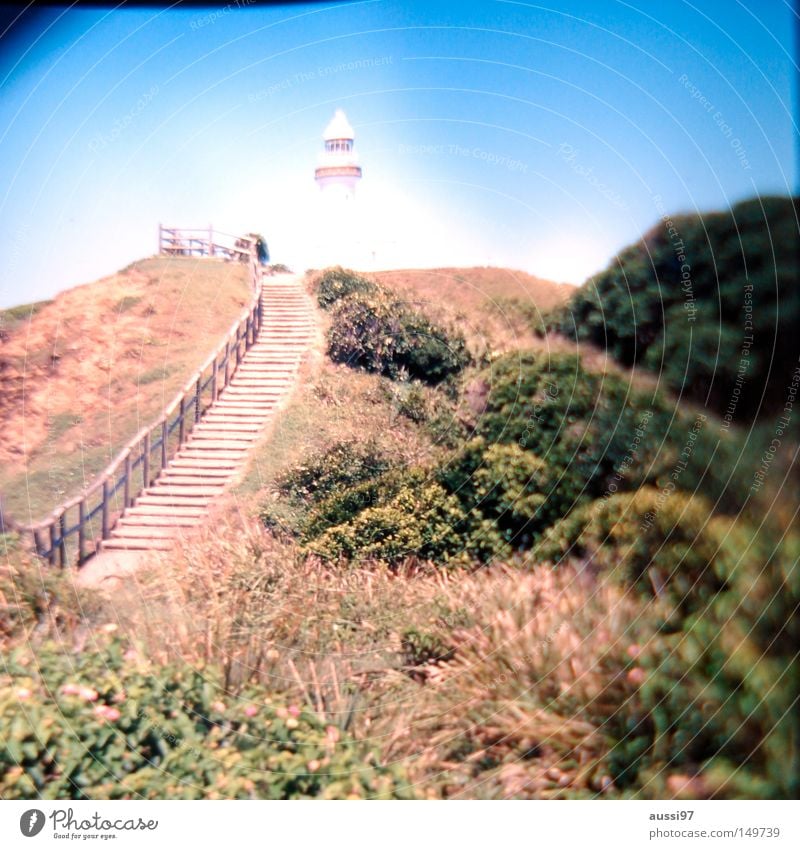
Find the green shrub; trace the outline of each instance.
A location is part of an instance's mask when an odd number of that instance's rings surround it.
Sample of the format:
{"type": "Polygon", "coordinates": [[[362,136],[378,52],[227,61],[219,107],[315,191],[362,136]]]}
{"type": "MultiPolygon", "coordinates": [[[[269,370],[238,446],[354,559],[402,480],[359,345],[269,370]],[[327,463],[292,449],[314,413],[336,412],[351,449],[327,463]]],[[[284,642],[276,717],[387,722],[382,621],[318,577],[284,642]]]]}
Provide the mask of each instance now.
{"type": "Polygon", "coordinates": [[[402,393],[397,402],[397,409],[399,414],[418,424],[428,421],[429,415],[429,405],[424,391],[419,385],[414,385],[409,387],[406,391],[402,393]]]}
{"type": "Polygon", "coordinates": [[[544,459],[577,489],[588,495],[598,495],[614,484],[627,489],[635,488],[665,467],[671,457],[662,444],[671,417],[667,403],[658,396],[634,389],[628,381],[617,375],[603,374],[585,369],[575,354],[554,354],[547,357],[524,351],[505,355],[496,362],[486,377],[491,387],[483,415],[478,424],[478,432],[490,442],[515,443],[544,459]],[[617,475],[624,467],[624,476],[617,475]]]}
{"type": "Polygon", "coordinates": [[[126,655],[120,642],[114,641],[100,650],[71,655],[50,644],[39,646],[34,659],[27,650],[18,650],[8,658],[5,675],[0,678],[0,721],[5,732],[0,747],[0,797],[21,799],[232,798],[286,799],[295,798],[391,797],[410,795],[399,769],[380,767],[369,750],[319,721],[314,714],[274,703],[262,690],[248,689],[234,698],[219,692],[212,671],[170,666],[147,670],[126,655]]]}
{"type": "Polygon", "coordinates": [[[305,501],[321,499],[338,492],[342,487],[349,488],[366,481],[373,480],[391,468],[390,460],[373,445],[361,446],[352,441],[344,441],[333,445],[322,455],[292,469],[282,475],[278,482],[279,491],[294,500],[305,501]]]}
{"type": "Polygon", "coordinates": [[[457,500],[451,495],[423,469],[411,469],[384,491],[378,504],[361,509],[351,519],[328,528],[308,544],[309,550],[326,558],[369,558],[395,563],[409,556],[415,556],[425,560],[446,561],[462,552],[464,545],[463,533],[465,518],[457,500]]]}
{"type": "Polygon", "coordinates": [[[664,771],[658,767],[664,763],[679,773],[701,776],[700,792],[724,798],[797,798],[800,788],[800,760],[796,743],[800,736],[800,719],[796,710],[800,692],[800,662],[797,651],[800,640],[800,535],[788,528],[772,527],[760,530],[742,529],[731,542],[726,558],[730,590],[716,595],[708,606],[691,613],[678,633],[665,635],[651,645],[641,661],[648,674],[640,692],[654,723],[652,749],[654,764],[639,776],[651,797],[664,796],[664,771]]]}
{"type": "Polygon", "coordinates": [[[734,422],[750,424],[758,414],[778,411],[783,406],[785,390],[800,353],[795,329],[800,323],[800,237],[798,233],[798,198],[768,197],[738,203],[730,211],[699,215],[677,215],[651,229],[641,241],[623,250],[607,269],[594,276],[548,319],[550,328],[577,339],[592,342],[628,366],[639,363],[656,371],[666,387],[693,399],[724,416],[735,399],[734,422]],[[742,354],[748,336],[752,344],[742,354]]]}
{"type": "Polygon", "coordinates": [[[354,293],[337,301],[332,311],[331,325],[328,332],[328,352],[332,360],[395,379],[415,378],[430,384],[437,384],[459,373],[471,360],[463,336],[434,324],[421,313],[407,304],[397,300],[384,290],[377,290],[369,293],[354,293]]]}
{"type": "Polygon", "coordinates": [[[594,569],[636,587],[646,595],[655,594],[669,599],[671,605],[683,615],[705,607],[711,599],[729,586],[732,546],[739,543],[737,527],[730,519],[712,516],[710,503],[704,498],[676,491],[644,487],[635,492],[620,494],[583,505],[547,530],[536,550],[536,557],[557,563],[571,559],[589,561],[594,569]]]}
{"type": "Polygon", "coordinates": [[[657,633],[633,654],[640,682],[637,698],[626,704],[607,729],[617,738],[609,760],[611,777],[628,794],[656,798],[675,795],[677,786],[689,797],[716,795],[725,798],[795,798],[799,789],[796,746],[800,725],[793,707],[800,696],[800,668],[796,648],[800,635],[796,612],[800,603],[800,535],[791,529],[770,526],[759,530],[745,521],[711,516],[711,505],[703,498],[678,492],[664,497],[663,490],[647,487],[583,506],[547,531],[536,551],[537,560],[548,559],[558,564],[574,564],[638,590],[637,595],[655,596],[661,604],[649,614],[657,633]]]}
{"type": "Polygon", "coordinates": [[[462,450],[439,468],[438,477],[447,490],[457,498],[469,520],[468,550],[478,553],[482,562],[497,556],[506,556],[514,549],[528,548],[541,531],[568,511],[578,494],[560,482],[552,467],[533,453],[515,444],[489,444],[481,436],[468,442],[462,450]]]}
{"type": "Polygon", "coordinates": [[[365,295],[374,294],[379,288],[369,280],[351,271],[337,266],[326,270],[314,285],[319,305],[324,309],[329,309],[338,301],[350,295],[357,294],[365,295]]]}

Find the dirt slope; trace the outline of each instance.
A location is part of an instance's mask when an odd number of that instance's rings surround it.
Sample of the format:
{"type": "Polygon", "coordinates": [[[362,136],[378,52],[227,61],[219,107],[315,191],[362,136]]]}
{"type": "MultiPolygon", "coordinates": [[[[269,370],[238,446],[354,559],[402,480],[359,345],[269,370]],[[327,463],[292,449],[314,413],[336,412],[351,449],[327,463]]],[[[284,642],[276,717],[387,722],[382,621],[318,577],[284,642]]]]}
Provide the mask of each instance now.
{"type": "Polygon", "coordinates": [[[8,510],[19,522],[41,517],[65,498],[80,490],[148,420],[153,420],[230,327],[250,299],[247,269],[242,265],[211,260],[153,258],[141,261],[109,277],[62,292],[55,300],[26,313],[21,307],[0,316],[0,403],[0,487],[8,510]]]}

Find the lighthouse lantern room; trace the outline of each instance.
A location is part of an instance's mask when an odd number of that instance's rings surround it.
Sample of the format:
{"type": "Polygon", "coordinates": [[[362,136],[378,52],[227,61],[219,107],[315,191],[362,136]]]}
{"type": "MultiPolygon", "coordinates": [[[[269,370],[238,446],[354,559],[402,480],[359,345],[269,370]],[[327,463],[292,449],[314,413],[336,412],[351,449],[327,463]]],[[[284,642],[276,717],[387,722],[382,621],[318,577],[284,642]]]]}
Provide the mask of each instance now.
{"type": "Polygon", "coordinates": [[[362,176],[362,170],[358,163],[358,158],[353,149],[354,131],[343,110],[337,109],[323,134],[325,148],[319,159],[314,178],[325,196],[339,200],[353,200],[358,182],[362,176]]]}

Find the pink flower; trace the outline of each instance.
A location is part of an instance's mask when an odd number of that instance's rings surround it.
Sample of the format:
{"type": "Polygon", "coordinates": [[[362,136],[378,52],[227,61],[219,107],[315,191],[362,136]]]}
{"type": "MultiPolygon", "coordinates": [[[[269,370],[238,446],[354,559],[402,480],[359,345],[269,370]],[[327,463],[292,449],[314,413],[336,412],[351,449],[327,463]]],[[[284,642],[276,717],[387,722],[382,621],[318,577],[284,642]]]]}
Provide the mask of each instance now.
{"type": "Polygon", "coordinates": [[[61,689],[62,693],[66,695],[79,695],[82,688],[78,684],[72,683],[68,683],[63,685],[61,689]]]}
{"type": "Polygon", "coordinates": [[[16,695],[19,700],[26,700],[30,698],[33,692],[28,688],[23,687],[16,690],[16,695]]]}
{"type": "Polygon", "coordinates": [[[642,684],[646,678],[646,674],[644,669],[640,667],[634,667],[627,672],[627,680],[631,683],[638,686],[642,684]]]}
{"type": "Polygon", "coordinates": [[[275,712],[277,717],[284,719],[289,715],[288,710],[284,707],[278,707],[275,712]]]}
{"type": "Polygon", "coordinates": [[[133,661],[137,659],[137,653],[135,649],[131,648],[126,650],[122,657],[127,661],[133,661]]]}
{"type": "Polygon", "coordinates": [[[321,767],[321,761],[314,759],[307,763],[307,768],[309,772],[315,772],[321,767]]]}
{"type": "Polygon", "coordinates": [[[97,691],[92,688],[88,687],[80,687],[78,693],[79,697],[84,700],[92,702],[97,700],[98,696],[97,691]]]}
{"type": "Polygon", "coordinates": [[[111,722],[117,721],[121,717],[121,713],[117,708],[102,704],[95,706],[93,713],[96,717],[104,719],[111,722]]]}
{"type": "Polygon", "coordinates": [[[631,644],[627,649],[627,653],[630,658],[635,659],[639,657],[641,653],[641,647],[637,644],[631,644]]]}
{"type": "Polygon", "coordinates": [[[335,726],[329,725],[326,729],[326,738],[332,745],[339,741],[340,737],[339,729],[335,726]]]}
{"type": "Polygon", "coordinates": [[[288,709],[289,714],[294,717],[299,717],[300,713],[300,708],[296,705],[290,705],[288,709]]]}
{"type": "Polygon", "coordinates": [[[224,712],[226,708],[225,704],[220,701],[215,701],[211,706],[214,711],[219,712],[224,712]]]}
{"type": "Polygon", "coordinates": [[[255,716],[258,712],[258,708],[254,705],[247,705],[244,710],[245,715],[249,717],[255,716]]]}
{"type": "Polygon", "coordinates": [[[110,622],[101,626],[99,630],[103,633],[109,634],[113,633],[117,631],[119,627],[116,623],[110,622]]]}

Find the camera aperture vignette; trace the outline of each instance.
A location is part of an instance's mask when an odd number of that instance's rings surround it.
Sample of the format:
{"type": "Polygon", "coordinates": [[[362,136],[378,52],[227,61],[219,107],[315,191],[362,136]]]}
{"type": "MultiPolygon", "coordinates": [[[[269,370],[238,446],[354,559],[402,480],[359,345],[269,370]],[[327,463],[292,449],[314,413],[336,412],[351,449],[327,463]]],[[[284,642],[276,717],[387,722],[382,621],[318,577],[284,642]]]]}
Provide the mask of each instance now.
{"type": "Polygon", "coordinates": [[[800,205],[797,203],[797,7],[790,3],[559,1],[43,5],[4,9],[0,28],[0,791],[10,836],[158,838],[158,816],[115,800],[526,800],[557,822],[559,802],[624,801],[637,838],[617,844],[605,825],[600,845],[784,843],[789,834],[773,809],[712,821],[710,802],[795,801],[800,790],[800,205]]]}

